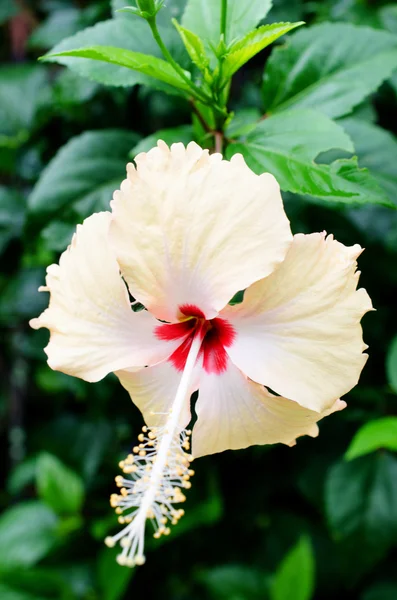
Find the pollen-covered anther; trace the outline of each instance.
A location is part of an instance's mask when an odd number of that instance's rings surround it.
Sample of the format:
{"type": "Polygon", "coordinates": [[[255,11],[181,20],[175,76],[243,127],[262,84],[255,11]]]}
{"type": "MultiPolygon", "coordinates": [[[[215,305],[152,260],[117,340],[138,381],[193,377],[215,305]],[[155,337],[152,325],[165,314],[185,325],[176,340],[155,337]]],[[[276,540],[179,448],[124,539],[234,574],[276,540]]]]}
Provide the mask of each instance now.
{"type": "Polygon", "coordinates": [[[176,525],[184,513],[183,509],[175,509],[173,505],[187,500],[181,489],[191,488],[190,478],[195,472],[190,468],[191,456],[184,451],[190,447],[189,440],[190,431],[175,432],[173,437],[163,428],[145,426],[138,437],[139,445],[133,448],[133,454],[129,454],[119,465],[126,477],[117,476],[115,480],[120,489],[118,494],[111,494],[110,502],[118,517],[118,522],[126,526],[116,536],[106,538],[105,543],[111,548],[119,541],[122,551],[117,559],[120,565],[131,566],[143,564],[145,560],[143,552],[146,520],[150,520],[154,528],[154,536],[157,540],[163,535],[169,535],[171,530],[168,524],[176,525]],[[169,439],[165,447],[164,438],[169,439]]]}

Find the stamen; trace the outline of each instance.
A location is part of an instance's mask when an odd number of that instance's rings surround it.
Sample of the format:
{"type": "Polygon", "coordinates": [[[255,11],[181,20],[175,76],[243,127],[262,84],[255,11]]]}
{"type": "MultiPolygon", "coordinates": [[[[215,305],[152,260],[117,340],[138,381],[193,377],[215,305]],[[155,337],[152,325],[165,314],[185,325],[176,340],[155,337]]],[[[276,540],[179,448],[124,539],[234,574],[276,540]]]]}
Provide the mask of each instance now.
{"type": "Polygon", "coordinates": [[[184,502],[186,498],[182,490],[191,488],[190,478],[195,472],[189,467],[193,458],[188,452],[190,448],[190,431],[180,429],[179,420],[190,389],[190,383],[203,338],[200,330],[193,340],[173,405],[164,426],[158,427],[144,426],[138,437],[138,444],[128,456],[118,464],[127,478],[120,475],[116,476],[116,484],[120,489],[119,494],[111,494],[110,505],[114,507],[120,523],[127,525],[119,533],[112,537],[107,537],[104,542],[112,548],[118,541],[123,549],[117,558],[119,564],[131,567],[145,563],[144,548],[144,540],[146,520],[150,519],[155,530],[154,538],[170,534],[169,524],[176,525],[184,513],[183,509],[177,509],[172,505],[184,502]]]}

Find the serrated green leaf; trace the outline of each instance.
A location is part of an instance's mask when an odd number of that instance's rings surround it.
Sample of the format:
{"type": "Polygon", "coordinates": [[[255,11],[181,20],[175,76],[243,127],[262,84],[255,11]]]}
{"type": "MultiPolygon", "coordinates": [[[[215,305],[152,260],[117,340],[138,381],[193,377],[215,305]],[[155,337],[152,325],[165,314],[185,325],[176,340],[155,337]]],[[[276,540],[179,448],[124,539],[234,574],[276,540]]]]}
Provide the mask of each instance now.
{"type": "Polygon", "coordinates": [[[234,143],[229,145],[226,153],[229,157],[238,152],[242,153],[250,167],[258,174],[266,171],[273,174],[283,190],[314,197],[326,201],[342,202],[352,204],[361,204],[370,203],[394,206],[367,171],[359,168],[355,159],[347,160],[337,160],[330,165],[314,163],[314,160],[318,154],[332,148],[338,148],[351,152],[353,147],[351,141],[342,128],[322,114],[314,111],[300,109],[287,112],[264,119],[248,134],[243,142],[234,143]]]}
{"type": "Polygon", "coordinates": [[[268,113],[280,112],[293,108],[315,108],[333,118],[347,114],[367,96],[378,88],[381,83],[390,76],[397,67],[397,44],[395,36],[385,32],[343,23],[324,23],[300,31],[289,37],[287,43],[273,52],[266,66],[263,89],[265,106],[268,113]]]}
{"type": "Polygon", "coordinates": [[[392,341],[388,349],[386,360],[386,370],[388,382],[393,391],[397,394],[397,335],[392,341]]]}
{"type": "Polygon", "coordinates": [[[351,118],[346,118],[339,121],[340,123],[353,140],[360,166],[367,167],[379,184],[385,191],[392,202],[397,203],[397,171],[396,167],[397,145],[397,138],[390,132],[378,126],[359,119],[351,118]]]}
{"type": "Polygon", "coordinates": [[[355,435],[345,454],[345,460],[351,460],[370,453],[374,451],[382,448],[390,450],[397,451],[397,417],[384,417],[364,424],[355,435]]]}
{"type": "Polygon", "coordinates": [[[339,538],[345,538],[353,534],[360,534],[369,546],[381,548],[386,547],[397,539],[397,460],[392,455],[376,453],[349,462],[343,461],[338,463],[329,471],[326,483],[326,510],[330,527],[335,536],[339,538]]]}
{"type": "Polygon", "coordinates": [[[226,56],[222,66],[222,77],[226,80],[228,79],[247,62],[259,52],[274,42],[278,38],[303,24],[303,22],[295,23],[276,23],[269,25],[264,25],[249,33],[240,40],[234,43],[230,48],[226,56]]]}
{"type": "Polygon", "coordinates": [[[54,214],[65,207],[72,208],[84,218],[93,212],[108,208],[114,190],[118,188],[121,182],[125,177],[125,170],[128,159],[128,152],[137,143],[138,137],[135,133],[119,130],[104,130],[87,132],[70,140],[56,155],[44,170],[39,180],[28,199],[28,207],[32,213],[47,215],[54,214]]]}
{"type": "Polygon", "coordinates": [[[353,151],[353,143],[342,127],[321,113],[307,109],[297,109],[279,115],[275,115],[262,120],[257,124],[255,129],[244,138],[245,145],[257,145],[265,152],[288,152],[305,161],[313,160],[321,153],[331,149],[336,148],[349,152],[353,151]]]}
{"type": "MultiPolygon", "coordinates": [[[[124,67],[154,78],[181,90],[189,91],[189,85],[178,75],[170,64],[164,60],[153,56],[109,46],[92,46],[92,47],[70,50],[59,53],[51,53],[44,56],[41,60],[48,61],[52,61],[60,57],[71,57],[84,58],[103,62],[113,64],[117,66],[124,67]]],[[[189,73],[185,71],[186,77],[191,77],[189,73]]]]}
{"type": "MultiPolygon", "coordinates": [[[[188,0],[182,20],[182,25],[193,32],[204,41],[207,49],[218,45],[220,38],[221,6],[221,0],[188,0]]],[[[227,44],[231,43],[235,40],[244,36],[254,28],[266,15],[270,9],[272,4],[272,0],[250,0],[250,2],[241,2],[241,0],[228,0],[227,7],[226,33],[225,38],[227,44]]]]}
{"type": "Polygon", "coordinates": [[[147,152],[152,148],[156,146],[158,140],[163,140],[168,145],[175,143],[180,142],[186,145],[193,140],[193,129],[191,125],[183,125],[174,128],[159,130],[155,133],[140,140],[136,146],[130,151],[129,155],[131,159],[141,152],[147,152]]]}
{"type": "Polygon", "coordinates": [[[187,51],[192,61],[201,71],[205,72],[209,67],[210,62],[207,56],[203,41],[193,32],[183,27],[173,18],[173,23],[181,37],[187,51]]]}
{"type": "Polygon", "coordinates": [[[279,566],[275,575],[271,589],[271,600],[289,600],[293,598],[295,600],[311,600],[314,589],[315,563],[312,547],[310,541],[307,537],[303,536],[293,548],[288,553],[279,566]]]}
{"type": "Polygon", "coordinates": [[[84,500],[84,486],[80,477],[74,472],[63,464],[56,456],[46,453],[41,453],[38,458],[37,463],[36,476],[37,490],[41,499],[58,514],[65,514],[76,513],[80,511],[84,500]]]}
{"type": "Polygon", "coordinates": [[[232,118],[226,127],[225,134],[228,139],[236,138],[240,137],[243,138],[256,128],[261,118],[261,114],[258,108],[244,108],[233,114],[232,118]]]}
{"type": "MultiPolygon", "coordinates": [[[[158,58],[162,57],[161,52],[153,38],[146,22],[140,18],[131,19],[113,19],[101,22],[92,27],[87,28],[73,36],[64,40],[52,49],[51,54],[57,54],[78,48],[82,49],[99,45],[104,46],[111,46],[116,42],[119,49],[127,50],[158,58]]],[[[106,85],[119,86],[132,86],[139,83],[162,89],[169,92],[176,89],[142,73],[126,67],[91,59],[67,56],[58,56],[54,61],[67,66],[80,75],[106,85]]],[[[163,30],[160,27],[160,33],[167,47],[177,62],[183,66],[186,65],[186,52],[182,43],[174,28],[167,28],[163,30]]]]}
{"type": "Polygon", "coordinates": [[[30,567],[46,556],[58,541],[56,532],[58,520],[53,511],[40,501],[33,500],[20,503],[16,506],[9,509],[0,516],[0,572],[8,571],[20,567],[30,567]]]}

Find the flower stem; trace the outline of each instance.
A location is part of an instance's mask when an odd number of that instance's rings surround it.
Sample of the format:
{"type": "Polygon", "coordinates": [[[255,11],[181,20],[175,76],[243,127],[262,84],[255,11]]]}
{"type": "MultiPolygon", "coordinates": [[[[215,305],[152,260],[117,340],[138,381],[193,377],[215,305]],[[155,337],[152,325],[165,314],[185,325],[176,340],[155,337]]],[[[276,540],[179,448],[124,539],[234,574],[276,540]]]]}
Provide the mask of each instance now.
{"type": "Polygon", "coordinates": [[[167,61],[174,69],[181,78],[187,84],[190,89],[192,96],[202,101],[207,102],[209,98],[196,86],[186,74],[182,67],[176,62],[165,45],[161,37],[157,27],[156,21],[156,17],[154,16],[146,19],[151,29],[153,36],[161,51],[164,57],[167,61]]]}
{"type": "Polygon", "coordinates": [[[227,13],[227,0],[222,0],[221,9],[220,31],[220,35],[223,36],[223,39],[226,44],[226,33],[227,13]]]}
{"type": "Polygon", "coordinates": [[[213,98],[205,93],[197,86],[196,86],[186,74],[184,70],[174,59],[165,45],[158,30],[156,22],[156,16],[154,16],[146,19],[151,29],[154,38],[167,62],[173,67],[176,72],[187,85],[189,88],[191,96],[203,103],[212,107],[214,111],[223,116],[227,115],[227,110],[217,105],[213,98]]]}
{"type": "Polygon", "coordinates": [[[215,152],[218,153],[222,153],[223,147],[223,133],[220,131],[216,131],[214,132],[215,148],[215,152]]]}

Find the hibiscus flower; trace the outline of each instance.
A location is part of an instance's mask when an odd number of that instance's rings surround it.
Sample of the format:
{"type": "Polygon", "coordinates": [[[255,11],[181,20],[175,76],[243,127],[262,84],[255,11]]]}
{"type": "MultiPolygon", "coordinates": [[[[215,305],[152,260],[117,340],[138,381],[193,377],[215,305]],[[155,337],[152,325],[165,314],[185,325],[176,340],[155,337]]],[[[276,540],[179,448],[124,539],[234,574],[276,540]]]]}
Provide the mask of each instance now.
{"type": "Polygon", "coordinates": [[[300,435],[318,435],[317,420],[346,406],[339,398],[356,384],[367,357],[359,319],[372,307],[367,292],[357,288],[356,260],[362,249],[357,245],[348,248],[324,233],[292,235],[276,179],[270,174],[255,175],[238,154],[226,162],[219,153],[210,155],[194,143],[168,146],[159,140],[157,147],[138,156],[127,168],[127,177],[111,203],[112,211],[94,214],[79,225],[69,248],[62,254],[59,264],[48,266],[45,290],[50,292],[49,307],[30,324],[33,328],[48,327],[51,336],[46,350],[49,367],[94,383],[113,371],[142,413],[146,424],[132,452],[120,465],[125,475],[115,478],[121,490],[110,498],[125,529],[105,542],[112,547],[118,540],[123,548],[118,562],[131,566],[144,563],[144,535],[147,518],[153,522],[156,537],[169,533],[169,523],[176,523],[184,511],[173,506],[185,499],[183,490],[190,488],[192,458],[255,444],[283,443],[292,446],[300,435]],[[193,432],[185,429],[191,420],[190,397],[198,389],[193,432]],[[147,310],[133,311],[129,294],[147,310]],[[245,289],[242,301],[233,305],[231,298],[245,289]]]}

